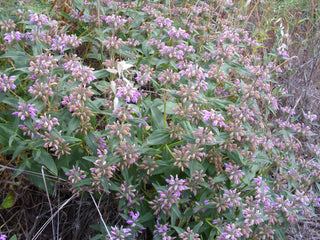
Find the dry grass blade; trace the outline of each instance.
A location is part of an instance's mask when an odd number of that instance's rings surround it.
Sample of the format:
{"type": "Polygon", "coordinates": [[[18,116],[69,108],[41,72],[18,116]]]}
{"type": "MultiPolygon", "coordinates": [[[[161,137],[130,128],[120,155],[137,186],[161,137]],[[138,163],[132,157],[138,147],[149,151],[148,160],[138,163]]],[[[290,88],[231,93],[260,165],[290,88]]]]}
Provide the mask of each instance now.
{"type": "MultiPolygon", "coordinates": [[[[44,184],[46,192],[46,194],[48,201],[50,209],[51,215],[53,215],[53,211],[51,202],[50,197],[48,191],[46,180],[44,174],[44,166],[42,166],[41,169],[42,177],[44,184]]],[[[55,239],[55,234],[54,221],[51,221],[52,225],[52,234],[53,240],[55,239]]]]}
{"type": "Polygon", "coordinates": [[[60,205],[56,212],[54,212],[51,216],[33,237],[32,240],[34,240],[38,239],[38,238],[42,232],[52,220],[59,212],[62,209],[76,196],[77,196],[77,193],[74,194],[68,199],[63,203],[60,205]]]}
{"type": "Polygon", "coordinates": [[[91,192],[89,192],[90,195],[99,214],[101,220],[108,234],[109,238],[111,238],[110,232],[109,231],[104,220],[103,219],[102,215],[94,198],[91,192]]]}
{"type": "Polygon", "coordinates": [[[46,178],[51,180],[52,181],[57,181],[58,183],[58,180],[66,183],[68,182],[64,179],[57,176],[53,176],[45,174],[41,174],[36,172],[26,170],[18,169],[16,168],[3,165],[0,164],[0,172],[2,169],[6,169],[19,172],[24,174],[33,176],[40,177],[44,176],[46,178]]]}

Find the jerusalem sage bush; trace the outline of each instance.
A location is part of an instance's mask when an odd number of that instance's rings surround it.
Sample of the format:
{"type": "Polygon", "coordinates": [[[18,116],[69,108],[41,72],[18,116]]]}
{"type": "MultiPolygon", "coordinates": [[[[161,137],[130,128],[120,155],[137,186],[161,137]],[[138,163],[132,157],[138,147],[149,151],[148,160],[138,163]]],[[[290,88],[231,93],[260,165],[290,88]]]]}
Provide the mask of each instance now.
{"type": "MultiPolygon", "coordinates": [[[[24,170],[39,171],[43,165],[53,174],[69,180],[75,190],[112,194],[118,199],[118,210],[127,225],[108,226],[94,239],[138,239],[142,232],[149,231],[155,239],[283,239],[286,227],[302,218],[311,218],[320,200],[315,190],[319,175],[319,146],[309,146],[315,156],[306,158],[300,154],[303,150],[298,137],[312,134],[309,126],[295,121],[294,109],[280,105],[278,101],[286,92],[273,80],[281,70],[280,66],[287,53],[259,56],[254,54],[261,45],[242,28],[244,20],[231,1],[169,1],[165,3],[156,1],[75,1],[71,10],[53,18],[41,13],[20,12],[4,14],[1,19],[1,58],[0,91],[1,111],[0,120],[2,152],[20,161],[18,168],[24,170]]],[[[42,186],[42,179],[32,178],[37,185],[42,186]]],[[[310,113],[304,116],[312,122],[315,116],[310,113]]]]}

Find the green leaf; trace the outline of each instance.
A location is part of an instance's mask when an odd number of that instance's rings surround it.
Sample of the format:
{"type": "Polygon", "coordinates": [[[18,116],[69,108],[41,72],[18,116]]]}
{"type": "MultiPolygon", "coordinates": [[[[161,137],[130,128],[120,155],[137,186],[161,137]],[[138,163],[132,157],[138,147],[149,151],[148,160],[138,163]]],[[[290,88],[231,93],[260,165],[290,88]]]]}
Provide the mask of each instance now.
{"type": "Polygon", "coordinates": [[[151,105],[150,111],[151,109],[152,121],[152,127],[155,129],[163,129],[164,123],[163,121],[164,117],[160,110],[155,105],[154,103],[152,107],[151,105]]]}
{"type": "Polygon", "coordinates": [[[193,231],[194,233],[198,233],[201,231],[199,231],[201,227],[203,224],[202,220],[201,222],[200,222],[195,226],[194,226],[193,231]]]}
{"type": "Polygon", "coordinates": [[[42,165],[46,167],[53,173],[56,175],[58,175],[58,171],[55,162],[52,157],[45,149],[40,149],[42,150],[36,150],[32,152],[32,153],[34,160],[35,161],[42,165]]]}
{"type": "Polygon", "coordinates": [[[130,29],[137,29],[142,23],[144,21],[145,15],[144,13],[138,13],[134,18],[130,27],[132,28],[130,29]]]}
{"type": "MultiPolygon", "coordinates": [[[[177,103],[171,102],[166,102],[166,114],[172,114],[176,113],[171,109],[175,108],[179,106],[177,103]]],[[[163,114],[164,110],[164,104],[163,104],[159,106],[158,108],[163,114]]]]}
{"type": "Polygon", "coordinates": [[[0,56],[0,58],[10,58],[15,62],[15,66],[18,68],[22,68],[28,66],[29,66],[30,58],[21,50],[18,51],[18,50],[11,48],[8,47],[6,53],[0,56]]]}
{"type": "Polygon", "coordinates": [[[277,229],[276,228],[275,233],[276,239],[286,239],[286,234],[284,233],[286,233],[285,229],[281,228],[277,229]]]}
{"type": "Polygon", "coordinates": [[[16,134],[14,130],[12,130],[12,125],[3,123],[0,124],[1,137],[3,137],[3,141],[2,142],[1,140],[2,144],[6,144],[3,142],[8,140],[8,136],[10,136],[8,144],[10,147],[12,143],[17,137],[16,138],[16,134]]]}
{"type": "Polygon", "coordinates": [[[173,206],[172,204],[171,211],[171,217],[174,216],[175,216],[180,219],[182,218],[182,216],[181,212],[176,204],[174,204],[173,206]]]}
{"type": "Polygon", "coordinates": [[[156,68],[159,68],[163,63],[164,65],[168,64],[169,61],[166,59],[161,59],[157,61],[156,64],[156,68]]]}
{"type": "Polygon", "coordinates": [[[22,141],[18,143],[20,144],[16,147],[14,152],[12,156],[12,159],[14,159],[23,151],[29,149],[29,148],[26,142],[22,142],[22,141]]]}
{"type": "Polygon", "coordinates": [[[81,142],[82,140],[78,138],[70,136],[63,136],[63,138],[67,143],[71,143],[72,144],[77,142],[81,142]]]}
{"type": "Polygon", "coordinates": [[[225,181],[228,179],[226,175],[225,174],[221,174],[215,178],[210,182],[215,183],[217,183],[225,181]]]}
{"type": "Polygon", "coordinates": [[[89,132],[85,138],[86,142],[87,145],[94,155],[98,154],[97,153],[98,145],[96,141],[93,133],[91,132],[89,132]]]}
{"type": "Polygon", "coordinates": [[[16,135],[16,134],[12,135],[11,135],[9,139],[9,143],[8,144],[10,148],[12,146],[12,142],[17,139],[19,139],[16,135]]]}
{"type": "Polygon", "coordinates": [[[241,74],[245,76],[253,77],[253,75],[250,71],[240,64],[236,62],[232,61],[228,61],[227,63],[226,61],[226,64],[232,67],[236,68],[236,71],[241,74]]]}
{"type": "Polygon", "coordinates": [[[232,102],[225,100],[212,97],[212,98],[210,97],[205,98],[211,103],[209,104],[212,104],[214,108],[219,109],[223,109],[228,106],[232,104],[232,102]]]}
{"type": "Polygon", "coordinates": [[[176,226],[172,226],[176,231],[178,234],[181,234],[185,232],[186,231],[182,228],[176,226]]]}
{"type": "Polygon", "coordinates": [[[189,162],[188,167],[190,171],[190,176],[194,176],[192,175],[194,174],[196,170],[200,170],[202,169],[202,165],[197,161],[193,159],[189,162]]]}
{"type": "Polygon", "coordinates": [[[86,179],[81,179],[81,180],[73,184],[72,186],[76,188],[79,187],[84,186],[88,186],[92,184],[92,182],[90,178],[84,178],[86,179]]]}
{"type": "Polygon", "coordinates": [[[0,207],[0,209],[5,209],[10,208],[15,205],[16,200],[16,196],[15,192],[10,190],[7,194],[7,195],[2,203],[0,207]]]}
{"type": "Polygon", "coordinates": [[[98,79],[101,79],[106,77],[109,76],[109,72],[105,69],[101,69],[101,70],[94,71],[93,75],[98,79]]]}
{"type": "Polygon", "coordinates": [[[149,53],[150,45],[149,47],[148,42],[146,39],[142,44],[142,50],[143,54],[147,57],[149,57],[149,53]]]}
{"type": "Polygon", "coordinates": [[[234,160],[237,164],[243,165],[244,163],[244,161],[243,156],[237,151],[235,150],[231,152],[228,151],[227,154],[228,155],[230,159],[234,160]]]}
{"type": "Polygon", "coordinates": [[[98,157],[90,156],[85,156],[81,158],[83,158],[83,159],[93,163],[98,159],[98,157]]]}
{"type": "Polygon", "coordinates": [[[170,132],[168,130],[162,129],[157,129],[147,138],[146,143],[148,146],[153,145],[160,145],[165,143],[169,140],[170,136],[170,132]]]}
{"type": "Polygon", "coordinates": [[[19,101],[18,98],[14,98],[8,97],[4,99],[3,98],[2,102],[7,104],[15,109],[16,109],[17,106],[19,101]]]}
{"type": "Polygon", "coordinates": [[[8,240],[17,240],[17,236],[15,235],[13,236],[8,240]]]}
{"type": "Polygon", "coordinates": [[[194,135],[193,132],[194,130],[192,126],[191,125],[190,121],[182,121],[180,122],[179,122],[184,131],[186,132],[189,137],[194,135]]]}
{"type": "Polygon", "coordinates": [[[34,43],[32,48],[33,50],[33,54],[34,56],[41,55],[43,51],[43,49],[47,48],[44,46],[45,45],[40,42],[42,41],[35,41],[35,45],[34,43]]]}

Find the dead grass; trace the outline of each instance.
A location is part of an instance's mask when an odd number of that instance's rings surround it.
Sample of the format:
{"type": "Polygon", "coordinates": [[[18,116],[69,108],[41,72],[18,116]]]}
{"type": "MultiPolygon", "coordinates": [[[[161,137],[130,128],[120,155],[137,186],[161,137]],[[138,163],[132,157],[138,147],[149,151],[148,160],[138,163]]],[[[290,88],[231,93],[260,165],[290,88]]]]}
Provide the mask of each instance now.
{"type": "MultiPolygon", "coordinates": [[[[44,240],[61,239],[75,240],[88,239],[100,233],[100,232],[89,226],[101,224],[98,212],[91,199],[88,195],[84,194],[75,197],[62,208],[53,220],[54,231],[52,228],[52,223],[48,224],[42,232],[40,229],[51,216],[50,208],[46,193],[30,183],[30,181],[21,175],[16,181],[21,183],[14,191],[17,197],[14,206],[10,208],[0,210],[0,225],[2,233],[10,237],[16,234],[17,239],[33,239],[38,231],[41,233],[38,239],[44,240]]],[[[109,195],[108,197],[104,196],[98,200],[99,204],[99,209],[105,221],[111,224],[121,224],[122,219],[117,213],[115,196],[109,195]]],[[[50,199],[54,213],[62,203],[72,197],[69,185],[57,184],[54,187],[54,192],[50,199]]],[[[5,190],[0,193],[0,199],[5,199],[7,191],[5,190]]],[[[1,177],[1,186],[10,180],[1,177]]]]}
{"type": "MultiPolygon", "coordinates": [[[[288,47],[288,52],[291,58],[284,66],[284,71],[278,79],[278,82],[283,85],[291,96],[282,99],[281,103],[284,105],[294,107],[300,122],[304,122],[303,113],[310,111],[318,116],[317,125],[313,126],[312,130],[318,136],[301,139],[305,151],[300,154],[305,157],[309,156],[307,145],[319,143],[320,123],[320,22],[320,2],[317,0],[309,0],[289,1],[266,1],[262,8],[255,8],[249,20],[254,25],[257,38],[263,42],[269,52],[275,48],[275,44],[280,44],[285,43],[288,47]]],[[[287,240],[320,240],[320,210],[316,210],[317,216],[309,220],[302,220],[295,226],[291,226],[287,231],[287,240]]]]}

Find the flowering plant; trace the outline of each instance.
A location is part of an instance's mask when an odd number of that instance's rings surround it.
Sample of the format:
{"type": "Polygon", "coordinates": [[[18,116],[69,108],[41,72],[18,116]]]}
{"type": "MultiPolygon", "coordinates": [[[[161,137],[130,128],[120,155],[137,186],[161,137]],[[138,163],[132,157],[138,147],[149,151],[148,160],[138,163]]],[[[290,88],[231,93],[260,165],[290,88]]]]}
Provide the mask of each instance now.
{"type": "MultiPolygon", "coordinates": [[[[43,165],[53,174],[70,181],[75,190],[114,194],[118,201],[118,211],[125,221],[123,225],[109,226],[102,230],[108,239],[139,239],[143,232],[147,232],[155,239],[265,239],[284,238],[284,228],[302,218],[312,217],[320,199],[316,193],[314,184],[320,179],[319,146],[309,146],[315,154],[311,159],[301,156],[302,146],[297,137],[312,134],[309,126],[295,121],[294,112],[287,107],[280,107],[279,100],[286,92],[272,80],[280,70],[281,57],[262,59],[252,53],[261,46],[242,27],[234,27],[234,22],[244,22],[236,6],[226,1],[203,1],[193,4],[188,1],[177,1],[173,4],[155,1],[113,1],[99,0],[76,4],[69,21],[76,21],[78,25],[71,33],[60,27],[57,21],[43,14],[32,13],[27,16],[8,16],[5,22],[14,21],[20,28],[8,23],[1,33],[1,47],[0,100],[1,104],[0,127],[4,133],[0,140],[4,152],[16,160],[19,155],[19,170],[39,171],[43,165]]],[[[42,181],[32,178],[40,187],[44,187],[42,181]]]]}

